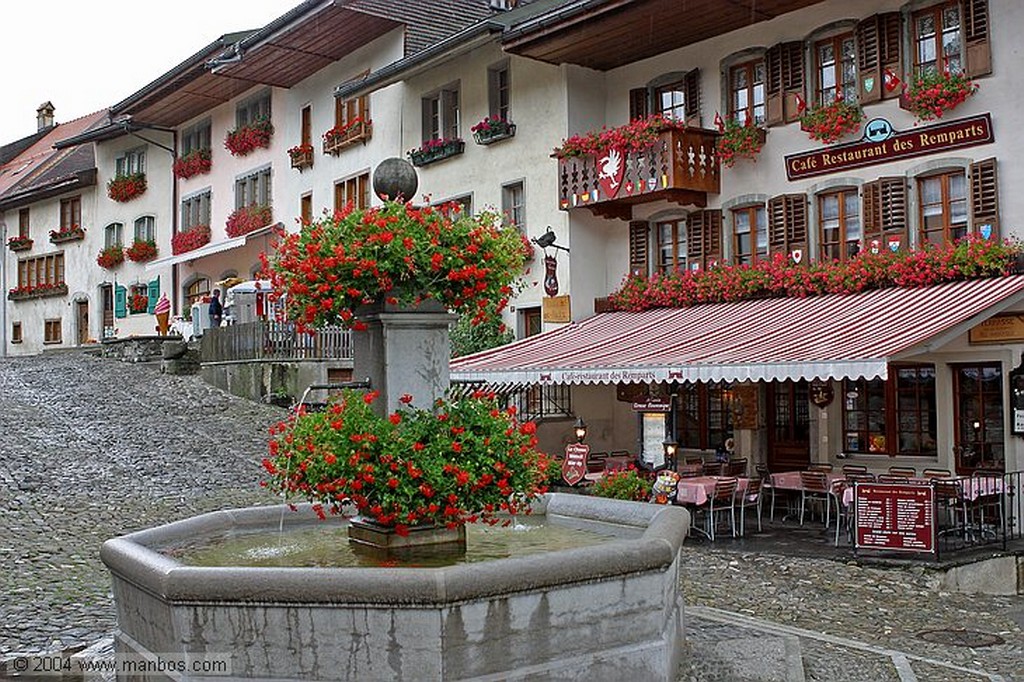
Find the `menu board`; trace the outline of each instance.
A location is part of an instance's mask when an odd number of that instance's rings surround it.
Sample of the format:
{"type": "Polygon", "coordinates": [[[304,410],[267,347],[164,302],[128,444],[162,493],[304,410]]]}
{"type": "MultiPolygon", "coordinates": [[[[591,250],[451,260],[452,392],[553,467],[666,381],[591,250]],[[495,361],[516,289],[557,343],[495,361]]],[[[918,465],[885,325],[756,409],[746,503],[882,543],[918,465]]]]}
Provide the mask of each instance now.
{"type": "Polygon", "coordinates": [[[854,500],[856,515],[855,547],[859,549],[874,549],[928,553],[935,553],[935,528],[933,490],[929,485],[860,483],[856,485],[854,500]]]}
{"type": "Polygon", "coordinates": [[[648,467],[655,468],[663,466],[665,462],[664,445],[666,434],[666,424],[667,414],[655,412],[643,412],[642,417],[642,448],[641,459],[648,467]]]}

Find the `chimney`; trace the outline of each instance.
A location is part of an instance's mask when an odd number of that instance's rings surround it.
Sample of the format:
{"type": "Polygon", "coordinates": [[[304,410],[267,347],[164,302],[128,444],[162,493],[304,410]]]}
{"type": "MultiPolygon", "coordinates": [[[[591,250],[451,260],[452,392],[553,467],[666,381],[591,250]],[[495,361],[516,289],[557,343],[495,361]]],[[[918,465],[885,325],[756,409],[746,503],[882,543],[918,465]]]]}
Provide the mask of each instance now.
{"type": "Polygon", "coordinates": [[[50,101],[46,101],[37,108],[37,131],[41,131],[54,125],[54,106],[50,101]]]}

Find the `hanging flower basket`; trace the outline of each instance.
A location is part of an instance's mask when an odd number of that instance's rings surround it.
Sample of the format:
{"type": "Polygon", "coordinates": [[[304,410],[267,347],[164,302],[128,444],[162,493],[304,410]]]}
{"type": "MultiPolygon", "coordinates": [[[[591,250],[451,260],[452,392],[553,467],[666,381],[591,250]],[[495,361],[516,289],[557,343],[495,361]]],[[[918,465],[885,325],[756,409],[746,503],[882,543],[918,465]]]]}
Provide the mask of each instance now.
{"type": "Polygon", "coordinates": [[[313,148],[312,144],[304,143],[289,149],[288,152],[291,162],[291,167],[300,171],[313,166],[313,148]]]}
{"type": "Polygon", "coordinates": [[[717,143],[717,153],[721,163],[728,167],[732,167],[737,160],[746,158],[755,161],[766,140],[766,132],[751,121],[742,126],[732,118],[726,121],[724,130],[717,143]]]}
{"type": "Polygon", "coordinates": [[[145,173],[135,173],[133,174],[116,176],[109,181],[107,187],[109,199],[119,202],[127,202],[143,194],[147,187],[145,173]]]}
{"type": "Polygon", "coordinates": [[[172,235],[172,254],[177,255],[191,251],[200,247],[208,243],[211,237],[211,232],[208,225],[196,225],[172,235]]]}
{"type": "Polygon", "coordinates": [[[363,119],[357,116],[345,123],[335,126],[323,134],[323,153],[328,154],[336,154],[348,147],[360,142],[364,143],[372,137],[372,121],[363,119]]]}
{"type": "Polygon", "coordinates": [[[432,139],[423,143],[420,148],[408,151],[408,155],[412,164],[418,167],[427,165],[463,153],[465,144],[461,137],[451,139],[432,139]]]}
{"type": "Polygon", "coordinates": [[[977,91],[979,86],[963,73],[956,73],[934,70],[914,77],[909,88],[900,97],[900,106],[914,115],[918,120],[923,121],[938,119],[947,111],[954,109],[977,91]]]}
{"type": "Polygon", "coordinates": [[[56,230],[50,230],[49,235],[50,241],[55,244],[84,239],[85,233],[85,229],[76,224],[66,227],[62,227],[56,230]]]}
{"type": "Polygon", "coordinates": [[[152,260],[157,256],[157,248],[154,242],[150,240],[136,240],[132,245],[125,250],[125,256],[131,261],[140,263],[152,260]]]}
{"type": "Polygon", "coordinates": [[[100,251],[97,257],[97,264],[106,269],[112,269],[123,263],[125,259],[125,253],[123,247],[119,244],[115,244],[100,251]]]}
{"type": "Polygon", "coordinates": [[[226,222],[226,232],[229,237],[237,237],[269,225],[273,220],[271,207],[264,205],[252,205],[239,208],[230,215],[226,222]]]}
{"type": "Polygon", "coordinates": [[[237,128],[227,134],[224,144],[225,148],[234,156],[244,156],[259,148],[268,148],[273,134],[273,127],[270,121],[266,119],[259,119],[251,123],[237,128]]]}
{"type": "Polygon", "coordinates": [[[864,117],[862,109],[858,104],[848,102],[843,99],[837,99],[829,104],[814,109],[804,114],[800,120],[801,130],[807,132],[810,138],[828,144],[834,143],[846,135],[858,131],[864,117]]]}
{"type": "Polygon", "coordinates": [[[488,145],[501,140],[509,138],[514,136],[516,131],[516,125],[510,121],[506,120],[499,116],[489,116],[470,128],[478,145],[488,145]]]}
{"type": "Polygon", "coordinates": [[[146,295],[136,294],[129,299],[128,303],[129,311],[132,313],[145,313],[148,309],[148,298],[146,295]]]}
{"type": "Polygon", "coordinates": [[[173,165],[173,172],[175,176],[180,179],[187,179],[202,174],[208,173],[211,169],[212,165],[211,158],[211,150],[207,149],[194,149],[183,157],[176,158],[173,165]]]}
{"type": "Polygon", "coordinates": [[[7,243],[8,247],[11,251],[22,251],[30,249],[34,242],[31,238],[16,235],[9,238],[7,243]]]}

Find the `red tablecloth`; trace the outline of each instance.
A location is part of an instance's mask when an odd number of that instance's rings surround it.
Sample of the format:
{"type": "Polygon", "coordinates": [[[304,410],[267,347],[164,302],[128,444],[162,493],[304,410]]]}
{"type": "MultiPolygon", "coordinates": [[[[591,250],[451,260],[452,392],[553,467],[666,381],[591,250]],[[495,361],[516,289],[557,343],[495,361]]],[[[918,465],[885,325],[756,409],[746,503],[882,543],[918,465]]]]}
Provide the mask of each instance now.
{"type": "MultiPolygon", "coordinates": [[[[776,473],[771,475],[772,483],[772,487],[778,490],[792,490],[799,491],[803,489],[800,476],[801,471],[787,471],[789,472],[776,473]]],[[[833,473],[825,472],[827,483],[831,489],[835,491],[838,487],[844,484],[845,479],[842,473],[833,473]]]]}

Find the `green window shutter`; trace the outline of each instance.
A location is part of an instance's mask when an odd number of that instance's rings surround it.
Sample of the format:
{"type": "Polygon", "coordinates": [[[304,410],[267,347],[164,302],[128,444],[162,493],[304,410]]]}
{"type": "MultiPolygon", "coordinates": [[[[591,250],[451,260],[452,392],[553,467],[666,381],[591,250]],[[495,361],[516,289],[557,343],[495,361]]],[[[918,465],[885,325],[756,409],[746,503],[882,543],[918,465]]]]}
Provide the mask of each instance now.
{"type": "Polygon", "coordinates": [[[148,298],[147,313],[153,314],[157,301],[160,296],[160,280],[158,276],[157,278],[148,283],[148,292],[147,296],[148,298]]]}
{"type": "Polygon", "coordinates": [[[119,318],[123,318],[127,316],[127,288],[121,285],[116,285],[115,289],[114,306],[115,317],[119,318]]]}

